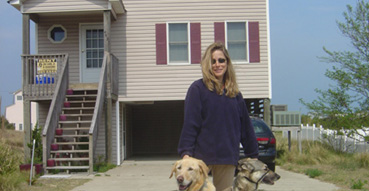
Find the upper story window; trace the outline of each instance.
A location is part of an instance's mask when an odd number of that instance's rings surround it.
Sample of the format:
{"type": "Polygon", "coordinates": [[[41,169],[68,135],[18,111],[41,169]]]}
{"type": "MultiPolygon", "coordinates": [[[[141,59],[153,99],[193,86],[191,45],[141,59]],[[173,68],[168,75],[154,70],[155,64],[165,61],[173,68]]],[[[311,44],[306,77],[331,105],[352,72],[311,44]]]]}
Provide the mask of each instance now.
{"type": "Polygon", "coordinates": [[[226,22],[214,22],[214,40],[222,43],[226,46],[231,57],[233,63],[260,63],[260,44],[259,25],[259,21],[230,21],[226,22]]]}
{"type": "Polygon", "coordinates": [[[17,101],[21,101],[22,100],[22,96],[20,95],[17,96],[17,101]]]}
{"type": "Polygon", "coordinates": [[[65,40],[67,36],[67,32],[65,28],[61,25],[53,25],[53,26],[49,28],[48,33],[48,37],[51,42],[56,43],[61,43],[65,40]]]}
{"type": "Polygon", "coordinates": [[[195,64],[199,64],[201,60],[201,23],[175,22],[177,23],[158,23],[155,25],[156,41],[156,65],[172,65],[195,64]]]}
{"type": "Polygon", "coordinates": [[[242,62],[247,63],[249,60],[248,55],[249,57],[248,50],[248,43],[247,26],[247,22],[227,22],[226,25],[226,46],[230,55],[231,59],[235,62],[242,63],[242,62]]]}
{"type": "Polygon", "coordinates": [[[187,23],[168,23],[168,28],[167,26],[168,32],[168,54],[169,64],[189,64],[189,46],[190,48],[189,41],[189,24],[187,23]]]}

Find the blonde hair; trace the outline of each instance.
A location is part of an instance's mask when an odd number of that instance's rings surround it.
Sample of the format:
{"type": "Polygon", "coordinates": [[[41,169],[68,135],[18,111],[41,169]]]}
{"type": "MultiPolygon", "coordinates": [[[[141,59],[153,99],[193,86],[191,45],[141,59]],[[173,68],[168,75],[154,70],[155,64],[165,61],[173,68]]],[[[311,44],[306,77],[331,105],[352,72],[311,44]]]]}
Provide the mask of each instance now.
{"type": "Polygon", "coordinates": [[[223,90],[223,83],[226,90],[226,91],[225,95],[232,98],[237,96],[239,92],[238,85],[237,85],[235,72],[229,55],[228,52],[223,44],[219,42],[216,42],[210,45],[209,45],[204,54],[201,61],[202,74],[203,76],[203,81],[207,88],[211,91],[216,91],[217,95],[222,95],[223,93],[222,88],[223,90]],[[212,69],[212,55],[214,51],[215,51],[218,50],[222,51],[225,57],[226,57],[227,65],[227,70],[225,73],[223,78],[223,82],[220,82],[215,76],[212,69]]]}

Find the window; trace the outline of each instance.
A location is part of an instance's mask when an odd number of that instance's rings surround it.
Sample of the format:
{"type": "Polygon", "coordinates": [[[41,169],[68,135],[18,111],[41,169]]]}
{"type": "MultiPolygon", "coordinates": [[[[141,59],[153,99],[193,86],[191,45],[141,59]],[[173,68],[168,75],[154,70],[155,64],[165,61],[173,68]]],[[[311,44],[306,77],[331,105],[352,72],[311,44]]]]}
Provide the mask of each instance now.
{"type": "Polygon", "coordinates": [[[17,101],[21,101],[22,100],[22,96],[20,95],[17,96],[17,101]]]}
{"type": "Polygon", "coordinates": [[[227,22],[214,22],[214,40],[217,42],[221,42],[225,44],[234,63],[260,63],[260,47],[259,26],[259,22],[239,21],[227,22]]]}
{"type": "Polygon", "coordinates": [[[172,64],[185,64],[189,63],[189,48],[188,23],[169,23],[168,26],[168,34],[169,63],[172,64]]]}
{"type": "Polygon", "coordinates": [[[89,68],[101,68],[102,66],[104,54],[104,34],[103,29],[88,29],[90,30],[86,30],[86,60],[87,62],[86,67],[89,68]]]}
{"type": "Polygon", "coordinates": [[[22,131],[23,129],[23,128],[22,124],[19,124],[19,131],[22,131]]]}
{"type": "Polygon", "coordinates": [[[155,25],[156,35],[156,65],[164,65],[171,64],[169,65],[192,64],[199,64],[201,60],[201,23],[159,23],[155,25]]]}
{"type": "Polygon", "coordinates": [[[56,43],[61,43],[66,39],[67,35],[66,29],[61,25],[53,25],[53,26],[49,28],[48,33],[48,37],[51,42],[56,43]]]}
{"type": "Polygon", "coordinates": [[[227,22],[226,28],[227,38],[227,43],[226,45],[230,55],[231,59],[235,62],[248,62],[248,46],[247,27],[246,22],[227,22]]]}

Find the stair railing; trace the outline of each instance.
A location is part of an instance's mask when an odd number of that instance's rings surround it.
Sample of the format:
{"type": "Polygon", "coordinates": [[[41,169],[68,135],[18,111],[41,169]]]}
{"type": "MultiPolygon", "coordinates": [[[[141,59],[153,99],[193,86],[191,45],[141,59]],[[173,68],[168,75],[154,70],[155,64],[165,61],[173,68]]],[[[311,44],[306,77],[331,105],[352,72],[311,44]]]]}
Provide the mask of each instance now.
{"type": "Polygon", "coordinates": [[[89,173],[93,173],[93,163],[95,150],[97,141],[98,133],[98,128],[100,120],[103,110],[105,101],[106,90],[107,86],[108,70],[108,65],[110,65],[110,54],[109,52],[105,52],[100,74],[98,88],[98,92],[96,100],[96,102],[93,115],[89,132],[89,173]]]}
{"type": "Polygon", "coordinates": [[[46,166],[48,158],[50,154],[50,146],[54,138],[56,128],[57,128],[59,120],[59,116],[62,110],[67,89],[69,85],[69,57],[66,53],[64,59],[61,65],[60,73],[58,72],[57,76],[58,78],[52,99],[49,111],[47,116],[45,125],[42,133],[43,155],[43,166],[46,171],[46,166]]]}

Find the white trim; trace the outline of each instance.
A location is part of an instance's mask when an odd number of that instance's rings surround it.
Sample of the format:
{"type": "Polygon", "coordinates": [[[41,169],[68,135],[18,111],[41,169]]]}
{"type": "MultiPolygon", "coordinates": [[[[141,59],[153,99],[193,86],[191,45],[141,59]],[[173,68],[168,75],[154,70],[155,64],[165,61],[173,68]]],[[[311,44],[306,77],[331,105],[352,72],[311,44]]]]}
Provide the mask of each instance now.
{"type": "Polygon", "coordinates": [[[120,153],[120,142],[121,144],[120,137],[120,125],[119,121],[120,117],[119,112],[119,103],[120,102],[116,101],[116,132],[117,136],[116,136],[117,152],[117,165],[120,165],[121,164],[120,157],[121,159],[120,155],[121,151],[120,153]]]}
{"type": "Polygon", "coordinates": [[[180,21],[176,22],[167,22],[166,25],[166,38],[167,56],[167,65],[190,65],[191,63],[191,39],[190,37],[191,33],[190,26],[190,22],[188,21],[180,21]],[[187,28],[188,52],[188,62],[176,63],[170,62],[169,57],[170,57],[169,50],[169,24],[176,24],[174,23],[185,24],[187,23],[187,28]]]}
{"type": "Polygon", "coordinates": [[[37,36],[38,32],[38,28],[39,24],[34,22],[35,30],[35,35],[34,33],[35,39],[35,53],[38,54],[39,54],[39,44],[38,41],[39,43],[38,38],[38,34],[37,36]]]}
{"type": "Polygon", "coordinates": [[[67,38],[67,30],[60,24],[55,24],[53,25],[49,28],[47,34],[48,32],[47,36],[48,34],[48,39],[53,43],[58,44],[63,43],[67,38]],[[59,27],[63,29],[64,31],[64,38],[60,41],[55,41],[55,40],[51,38],[51,34],[50,34],[53,29],[57,27],[59,27]]]}
{"type": "Polygon", "coordinates": [[[245,23],[246,43],[246,61],[238,61],[232,60],[232,63],[235,64],[249,64],[250,62],[250,52],[249,33],[249,29],[248,25],[249,21],[247,20],[226,20],[225,23],[225,46],[227,49],[228,51],[228,25],[227,23],[241,22],[245,23]]]}
{"type": "Polygon", "coordinates": [[[268,78],[269,84],[269,97],[271,100],[272,96],[272,81],[271,64],[271,55],[270,38],[270,23],[269,6],[269,0],[266,0],[267,16],[267,39],[268,55],[268,66],[269,80],[268,78]]]}

